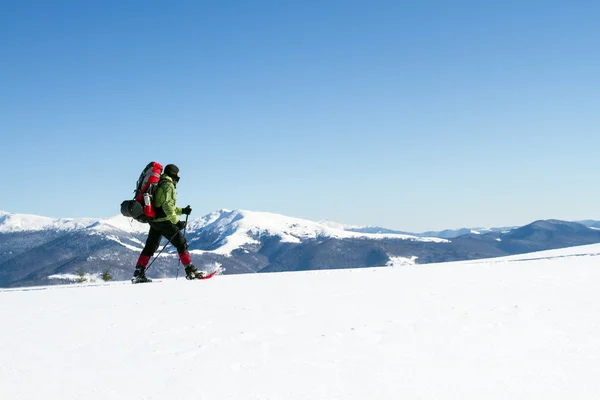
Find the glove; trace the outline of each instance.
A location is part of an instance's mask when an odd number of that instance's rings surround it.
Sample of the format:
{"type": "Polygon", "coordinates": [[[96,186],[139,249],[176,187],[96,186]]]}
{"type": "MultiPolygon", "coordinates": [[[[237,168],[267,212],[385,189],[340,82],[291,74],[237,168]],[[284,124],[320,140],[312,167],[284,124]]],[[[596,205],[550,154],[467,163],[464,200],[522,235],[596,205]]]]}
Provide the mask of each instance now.
{"type": "Polygon", "coordinates": [[[189,205],[187,206],[186,207],[182,209],[182,214],[189,215],[191,214],[192,210],[190,206],[189,205]]]}
{"type": "Polygon", "coordinates": [[[186,222],[184,221],[178,221],[176,225],[178,229],[178,230],[182,230],[185,229],[186,225],[186,222]]]}

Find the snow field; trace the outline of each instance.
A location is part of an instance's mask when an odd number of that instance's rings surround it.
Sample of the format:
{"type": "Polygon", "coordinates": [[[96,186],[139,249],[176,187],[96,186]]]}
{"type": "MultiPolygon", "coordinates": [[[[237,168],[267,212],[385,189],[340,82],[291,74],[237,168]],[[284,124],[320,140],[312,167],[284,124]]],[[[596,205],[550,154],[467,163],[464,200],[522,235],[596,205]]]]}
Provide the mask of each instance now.
{"type": "Polygon", "coordinates": [[[514,257],[475,263],[456,263],[353,270],[224,276],[205,281],[166,280],[149,284],[114,284],[42,290],[0,291],[0,399],[278,399],[600,399],[600,290],[598,245],[564,250],[558,258],[544,258],[543,253],[525,262],[514,257]]]}

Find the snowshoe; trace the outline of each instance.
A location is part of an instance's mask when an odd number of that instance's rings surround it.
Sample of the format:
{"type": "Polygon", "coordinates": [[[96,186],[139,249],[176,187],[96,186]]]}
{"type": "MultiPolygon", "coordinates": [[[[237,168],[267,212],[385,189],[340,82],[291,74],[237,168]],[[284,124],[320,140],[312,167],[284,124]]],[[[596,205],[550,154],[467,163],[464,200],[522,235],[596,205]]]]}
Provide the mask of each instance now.
{"type": "Polygon", "coordinates": [[[203,271],[199,271],[193,264],[190,264],[185,267],[186,279],[190,280],[197,279],[202,279],[206,277],[207,273],[203,271]]]}
{"type": "Polygon", "coordinates": [[[142,283],[149,283],[153,281],[149,278],[145,277],[135,277],[131,279],[131,280],[133,284],[142,283]]]}
{"type": "Polygon", "coordinates": [[[145,283],[152,282],[152,280],[146,277],[145,272],[145,267],[141,266],[137,266],[134,272],[133,276],[131,280],[133,284],[141,283],[145,283]]]}

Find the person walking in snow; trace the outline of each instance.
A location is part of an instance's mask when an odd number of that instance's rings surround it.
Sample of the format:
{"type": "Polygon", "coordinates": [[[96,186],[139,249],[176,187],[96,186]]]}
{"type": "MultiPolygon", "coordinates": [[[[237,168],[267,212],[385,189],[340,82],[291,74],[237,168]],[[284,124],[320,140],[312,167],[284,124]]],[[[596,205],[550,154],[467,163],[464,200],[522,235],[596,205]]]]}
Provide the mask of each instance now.
{"type": "Polygon", "coordinates": [[[179,168],[173,164],[169,164],[165,168],[155,191],[152,201],[157,217],[149,221],[150,228],[145,245],[137,262],[132,281],[133,283],[152,282],[145,274],[146,268],[150,259],[160,246],[160,241],[164,235],[177,250],[181,262],[185,267],[186,279],[193,279],[205,277],[205,273],[200,271],[192,264],[188,249],[187,241],[181,232],[185,227],[185,221],[180,221],[178,216],[183,214],[190,215],[192,210],[189,205],[184,208],[176,208],[176,186],[180,179],[179,168]]]}

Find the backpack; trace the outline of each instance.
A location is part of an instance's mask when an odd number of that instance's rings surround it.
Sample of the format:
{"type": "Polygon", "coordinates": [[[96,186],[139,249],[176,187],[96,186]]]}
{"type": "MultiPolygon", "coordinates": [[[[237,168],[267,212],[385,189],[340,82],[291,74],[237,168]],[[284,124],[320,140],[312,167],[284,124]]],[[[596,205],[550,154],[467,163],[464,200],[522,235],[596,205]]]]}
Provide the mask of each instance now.
{"type": "Polygon", "coordinates": [[[144,169],[140,175],[136,184],[135,194],[133,200],[126,200],[121,203],[121,212],[123,216],[134,219],[139,222],[146,223],[151,219],[156,218],[156,214],[152,202],[153,195],[159,182],[163,170],[163,166],[157,162],[150,162],[144,169]]]}

